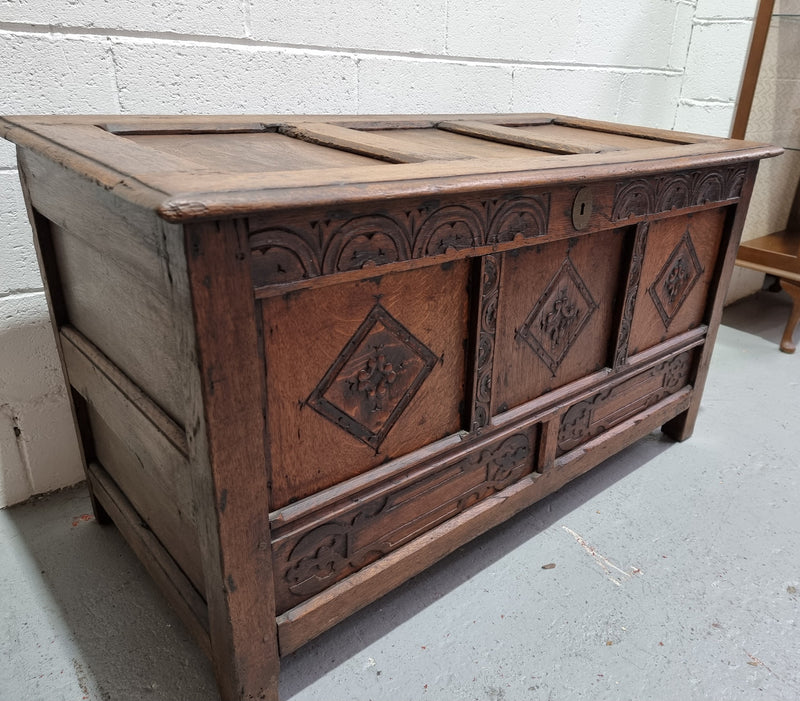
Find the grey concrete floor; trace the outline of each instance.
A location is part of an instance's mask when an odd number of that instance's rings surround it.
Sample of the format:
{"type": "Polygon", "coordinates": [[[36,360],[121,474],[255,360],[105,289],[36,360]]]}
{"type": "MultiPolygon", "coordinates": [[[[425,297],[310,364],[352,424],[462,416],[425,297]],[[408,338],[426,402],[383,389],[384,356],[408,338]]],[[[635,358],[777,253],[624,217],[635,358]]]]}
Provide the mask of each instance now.
{"type": "MultiPolygon", "coordinates": [[[[779,353],[777,345],[788,310],[785,296],[762,293],[726,310],[695,436],[677,445],[655,433],[468,546],[283,660],[280,697],[286,701],[405,701],[625,699],[800,699],[800,357],[779,353]]],[[[111,700],[218,701],[210,666],[113,527],[102,528],[92,521],[86,490],[78,487],[0,512],[0,697],[4,701],[111,700]]]]}

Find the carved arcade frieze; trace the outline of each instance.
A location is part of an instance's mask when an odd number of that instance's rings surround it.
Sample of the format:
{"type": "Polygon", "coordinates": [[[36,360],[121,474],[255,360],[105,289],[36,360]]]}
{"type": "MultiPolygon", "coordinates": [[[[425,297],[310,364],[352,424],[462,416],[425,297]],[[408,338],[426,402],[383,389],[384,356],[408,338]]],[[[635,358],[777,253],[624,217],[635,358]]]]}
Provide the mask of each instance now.
{"type": "Polygon", "coordinates": [[[734,166],[716,170],[702,170],[639,178],[623,181],[617,185],[611,217],[612,221],[623,221],[632,217],[654,214],[719,202],[734,200],[740,196],[746,173],[746,166],[734,166]]]}
{"type": "Polygon", "coordinates": [[[551,197],[546,193],[493,198],[467,204],[427,204],[379,213],[350,215],[334,212],[285,225],[251,228],[250,235],[254,284],[258,286],[290,282],[325,275],[362,269],[402,261],[440,255],[462,250],[541,237],[547,233],[551,197]]]}

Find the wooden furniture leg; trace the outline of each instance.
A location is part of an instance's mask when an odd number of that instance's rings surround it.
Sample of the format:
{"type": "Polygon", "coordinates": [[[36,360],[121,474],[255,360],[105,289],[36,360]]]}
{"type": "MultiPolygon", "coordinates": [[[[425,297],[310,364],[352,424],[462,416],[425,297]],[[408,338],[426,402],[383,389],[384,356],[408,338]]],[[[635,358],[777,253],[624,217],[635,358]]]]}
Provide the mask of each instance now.
{"type": "Polygon", "coordinates": [[[794,353],[796,349],[796,345],[793,341],[793,334],[800,321],[800,284],[781,279],[781,286],[793,298],[793,306],[788,319],[780,345],[780,350],[786,353],[794,353]]]}
{"type": "Polygon", "coordinates": [[[252,294],[246,232],[239,221],[195,225],[187,230],[188,272],[196,330],[198,366],[191,392],[194,415],[189,445],[196,467],[195,484],[208,609],[209,634],[213,665],[223,701],[278,701],[278,651],[269,521],[269,478],[264,456],[265,419],[252,294]]]}

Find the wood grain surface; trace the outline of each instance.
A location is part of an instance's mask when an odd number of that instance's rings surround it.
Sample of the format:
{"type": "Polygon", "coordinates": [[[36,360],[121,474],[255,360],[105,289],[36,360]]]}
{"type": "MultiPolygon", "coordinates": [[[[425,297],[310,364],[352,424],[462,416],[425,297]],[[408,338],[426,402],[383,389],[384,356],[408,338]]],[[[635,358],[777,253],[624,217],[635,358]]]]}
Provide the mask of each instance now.
{"type": "Polygon", "coordinates": [[[780,150],[757,144],[545,114],[497,115],[135,117],[131,116],[33,116],[0,118],[0,134],[18,143],[23,186],[98,521],[113,521],[212,659],[223,701],[277,700],[279,659],[443,557],[659,427],[680,441],[692,434],[757,164],[780,150]]]}

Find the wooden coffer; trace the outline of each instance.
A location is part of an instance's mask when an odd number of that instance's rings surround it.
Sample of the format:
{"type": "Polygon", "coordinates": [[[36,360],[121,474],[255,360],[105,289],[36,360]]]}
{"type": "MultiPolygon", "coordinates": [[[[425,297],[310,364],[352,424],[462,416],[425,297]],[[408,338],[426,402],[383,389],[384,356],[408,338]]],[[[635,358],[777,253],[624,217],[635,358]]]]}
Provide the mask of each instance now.
{"type": "Polygon", "coordinates": [[[276,699],[279,658],[449,553],[658,427],[680,441],[691,434],[758,159],[780,152],[762,145],[547,115],[367,117],[10,117],[0,121],[0,134],[17,143],[19,166],[98,521],[113,520],[212,659],[223,699],[276,699]]]}

